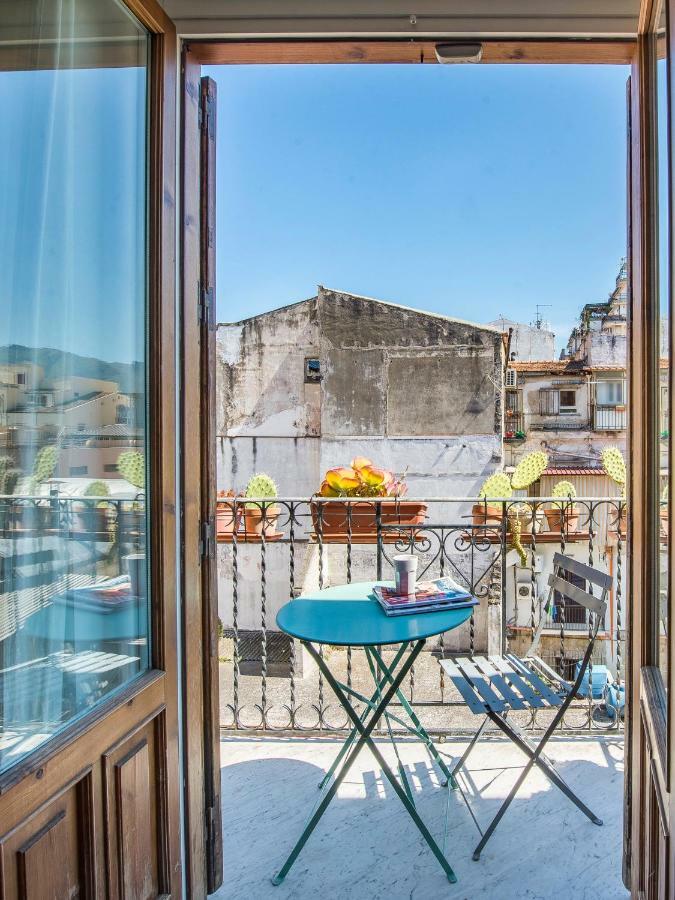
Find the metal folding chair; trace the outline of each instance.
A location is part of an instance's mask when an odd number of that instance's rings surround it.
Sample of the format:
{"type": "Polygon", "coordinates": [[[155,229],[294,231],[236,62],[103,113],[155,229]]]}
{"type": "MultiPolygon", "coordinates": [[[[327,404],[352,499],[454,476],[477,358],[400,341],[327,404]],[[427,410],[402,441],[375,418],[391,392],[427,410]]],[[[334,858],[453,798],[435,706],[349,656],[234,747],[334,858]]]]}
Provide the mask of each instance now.
{"type": "Polygon", "coordinates": [[[478,860],[483,849],[534,765],[538,767],[595,825],[602,825],[602,821],[575,795],[543,752],[547,742],[561,721],[580,687],[590,662],[596,637],[605,615],[608,595],[612,582],[611,576],[556,552],[554,559],[554,571],[548,582],[550,587],[549,604],[555,592],[584,607],[589,613],[589,642],[574,683],[567,682],[532,652],[539,640],[541,628],[535,635],[532,645],[523,659],[509,653],[500,656],[456,658],[441,660],[441,664],[473,714],[486,716],[452,773],[454,778],[465,763],[489,720],[493,722],[530,758],[514,786],[485,832],[478,827],[482,837],[473,854],[473,859],[478,860]],[[511,710],[532,710],[558,708],[537,746],[533,744],[507,716],[511,710]],[[586,581],[588,590],[584,590],[565,578],[572,575],[586,581]],[[594,596],[593,589],[599,589],[599,596],[594,596]]]}

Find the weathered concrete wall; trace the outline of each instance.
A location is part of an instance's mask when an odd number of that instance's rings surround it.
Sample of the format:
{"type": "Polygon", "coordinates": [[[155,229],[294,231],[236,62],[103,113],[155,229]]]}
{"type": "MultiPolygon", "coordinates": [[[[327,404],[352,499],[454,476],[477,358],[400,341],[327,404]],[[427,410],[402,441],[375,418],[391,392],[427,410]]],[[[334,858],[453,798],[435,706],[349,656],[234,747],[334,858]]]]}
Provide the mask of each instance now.
{"type": "Polygon", "coordinates": [[[587,362],[589,366],[612,365],[625,365],[627,358],[628,339],[626,335],[603,332],[592,332],[587,343],[587,362]]]}
{"type": "Polygon", "coordinates": [[[534,361],[555,359],[555,334],[550,330],[543,328],[539,329],[527,324],[521,323],[502,317],[489,323],[493,327],[497,328],[504,332],[508,332],[509,328],[513,329],[510,352],[515,354],[515,359],[519,361],[534,361]]]}
{"type": "Polygon", "coordinates": [[[317,491],[327,467],[347,464],[354,456],[364,455],[399,474],[407,470],[410,495],[470,495],[501,462],[503,351],[501,333],[494,329],[321,288],[317,297],[243,322],[218,327],[218,437],[218,488],[242,490],[253,472],[266,471],[276,479],[281,495],[308,496],[317,491]],[[304,376],[307,357],[320,360],[320,380],[310,384],[304,376]]]}

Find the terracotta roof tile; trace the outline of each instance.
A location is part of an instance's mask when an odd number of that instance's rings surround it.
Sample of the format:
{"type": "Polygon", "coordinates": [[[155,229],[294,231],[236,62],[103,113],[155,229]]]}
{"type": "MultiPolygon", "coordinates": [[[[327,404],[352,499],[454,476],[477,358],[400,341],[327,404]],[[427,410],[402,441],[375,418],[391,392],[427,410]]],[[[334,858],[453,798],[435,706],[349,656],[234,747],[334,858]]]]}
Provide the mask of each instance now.
{"type": "Polygon", "coordinates": [[[541,476],[560,476],[564,475],[571,476],[601,476],[606,474],[602,467],[583,467],[579,466],[575,467],[554,466],[546,468],[541,476]]]}

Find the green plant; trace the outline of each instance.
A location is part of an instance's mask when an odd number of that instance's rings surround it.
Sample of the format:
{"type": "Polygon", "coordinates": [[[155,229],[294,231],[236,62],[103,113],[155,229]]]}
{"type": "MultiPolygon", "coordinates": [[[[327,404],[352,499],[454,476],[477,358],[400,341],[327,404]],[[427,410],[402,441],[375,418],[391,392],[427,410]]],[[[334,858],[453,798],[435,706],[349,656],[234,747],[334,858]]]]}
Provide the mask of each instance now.
{"type": "Polygon", "coordinates": [[[7,495],[13,492],[21,471],[15,468],[13,459],[10,457],[0,457],[0,495],[7,495]]]}
{"type": "Polygon", "coordinates": [[[548,466],[548,455],[542,451],[533,451],[525,456],[516,467],[511,478],[511,484],[513,489],[520,490],[527,488],[536,482],[541,476],[548,466]]]}
{"type": "Polygon", "coordinates": [[[52,477],[56,468],[58,462],[60,451],[58,447],[54,445],[50,445],[40,449],[35,458],[30,484],[31,493],[37,492],[38,486],[48,479],[52,477]]]}
{"type": "Polygon", "coordinates": [[[480,489],[478,495],[482,499],[492,498],[499,499],[507,499],[511,497],[513,492],[510,478],[505,472],[496,472],[487,478],[480,489]]]}
{"type": "Polygon", "coordinates": [[[143,454],[137,450],[124,450],[119,456],[117,462],[117,468],[121,475],[131,484],[140,490],[143,490],[145,486],[145,460],[143,454]]]}
{"type": "Polygon", "coordinates": [[[575,486],[570,481],[563,480],[556,483],[553,488],[551,494],[552,497],[561,498],[565,499],[558,502],[553,502],[552,506],[562,510],[571,505],[569,501],[573,500],[577,495],[575,486]]]}
{"type": "Polygon", "coordinates": [[[603,450],[601,456],[602,463],[605,473],[619,486],[625,488],[627,477],[627,472],[625,460],[620,449],[616,447],[608,447],[603,450]]]}
{"type": "MultiPolygon", "coordinates": [[[[103,481],[99,480],[95,480],[90,483],[84,491],[83,496],[88,497],[106,497],[110,496],[110,490],[107,484],[103,481]]],[[[97,505],[98,508],[105,508],[107,505],[105,501],[101,500],[97,505]]]]}
{"type": "MultiPolygon", "coordinates": [[[[247,485],[245,492],[245,497],[260,499],[275,498],[278,496],[277,486],[271,477],[263,473],[259,473],[252,476],[247,485]]],[[[246,504],[246,508],[260,508],[257,503],[246,504]]]]}

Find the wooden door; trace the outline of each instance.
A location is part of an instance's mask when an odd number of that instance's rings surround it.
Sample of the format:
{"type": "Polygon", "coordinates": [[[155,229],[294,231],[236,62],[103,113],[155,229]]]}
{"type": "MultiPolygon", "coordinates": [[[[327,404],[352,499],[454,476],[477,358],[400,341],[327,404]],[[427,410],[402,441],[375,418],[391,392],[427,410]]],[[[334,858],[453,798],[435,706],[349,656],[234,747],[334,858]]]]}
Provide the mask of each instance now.
{"type": "Polygon", "coordinates": [[[220,736],[216,530],[216,294],[215,268],[216,144],[216,83],[210,78],[201,78],[201,65],[193,60],[189,48],[184,46],[181,65],[183,106],[182,127],[183,290],[182,403],[182,466],[185,491],[183,515],[185,664],[187,673],[192,673],[185,712],[185,746],[192,763],[186,774],[186,832],[188,839],[188,896],[202,898],[220,886],[223,877],[221,801],[220,796],[220,736]]]}
{"type": "Polygon", "coordinates": [[[672,95],[667,82],[672,76],[672,50],[666,55],[666,43],[672,49],[673,3],[669,0],[667,10],[659,3],[643,3],[636,59],[632,69],[630,95],[630,248],[631,270],[630,326],[629,537],[631,544],[628,704],[626,736],[626,824],[624,846],[624,879],[635,898],[671,898],[675,889],[674,844],[671,837],[675,825],[673,715],[674,688],[672,623],[675,574],[672,539],[672,412],[663,409],[664,385],[674,386],[670,361],[673,324],[671,310],[673,258],[672,208],[673,184],[670,169],[673,141],[672,95]],[[664,413],[670,425],[662,427],[664,413]],[[666,40],[666,12],[669,34],[666,40]]]}
{"type": "Polygon", "coordinates": [[[0,898],[143,898],[181,895],[176,567],[175,166],[175,31],[154,0],[129,0],[127,11],[113,0],[83,1],[60,17],[59,4],[15,3],[11,52],[0,55],[4,103],[17,95],[22,103],[12,108],[12,149],[4,161],[3,216],[13,215],[4,233],[15,236],[11,278],[3,283],[6,324],[15,329],[0,361],[10,403],[1,434],[4,471],[15,473],[0,487],[0,898]]]}

